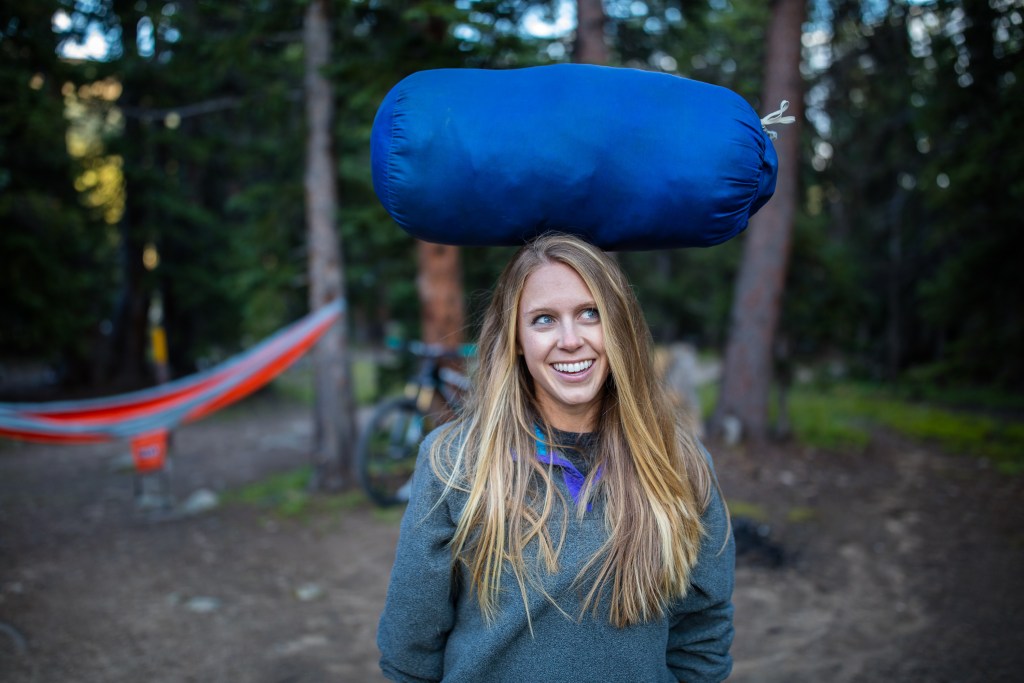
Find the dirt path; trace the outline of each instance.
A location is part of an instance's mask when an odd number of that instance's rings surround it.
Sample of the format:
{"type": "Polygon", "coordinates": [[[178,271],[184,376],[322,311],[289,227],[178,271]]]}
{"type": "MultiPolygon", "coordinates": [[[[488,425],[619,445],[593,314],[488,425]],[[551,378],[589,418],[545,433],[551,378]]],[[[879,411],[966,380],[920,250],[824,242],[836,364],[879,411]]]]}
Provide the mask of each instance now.
{"type": "MultiPolygon", "coordinates": [[[[197,516],[157,523],[142,518],[133,507],[131,475],[116,470],[125,450],[122,445],[58,448],[3,442],[0,446],[0,680],[16,683],[62,681],[110,682],[247,681],[258,682],[379,681],[374,634],[397,534],[397,519],[338,497],[319,497],[302,518],[287,518],[236,502],[197,516]]],[[[735,681],[1019,681],[1024,652],[1018,642],[1024,630],[1024,513],[1021,508],[1024,479],[997,475],[970,458],[945,455],[880,434],[861,457],[805,452],[779,447],[753,453],[712,446],[726,497],[759,514],[784,553],[781,567],[770,567],[772,557],[755,550],[739,558],[736,597],[735,681]]],[[[307,410],[263,396],[175,434],[173,486],[180,499],[200,488],[224,491],[306,463],[310,429],[307,410]]]]}

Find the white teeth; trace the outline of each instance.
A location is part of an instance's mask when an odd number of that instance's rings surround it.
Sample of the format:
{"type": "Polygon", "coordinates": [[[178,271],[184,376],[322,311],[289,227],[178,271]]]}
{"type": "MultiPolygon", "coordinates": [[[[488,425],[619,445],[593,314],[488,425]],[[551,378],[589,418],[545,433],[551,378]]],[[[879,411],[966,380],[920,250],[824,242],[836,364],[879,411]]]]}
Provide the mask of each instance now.
{"type": "Polygon", "coordinates": [[[588,360],[572,363],[556,363],[552,364],[557,371],[565,373],[578,373],[590,368],[594,364],[594,360],[588,360]]]}

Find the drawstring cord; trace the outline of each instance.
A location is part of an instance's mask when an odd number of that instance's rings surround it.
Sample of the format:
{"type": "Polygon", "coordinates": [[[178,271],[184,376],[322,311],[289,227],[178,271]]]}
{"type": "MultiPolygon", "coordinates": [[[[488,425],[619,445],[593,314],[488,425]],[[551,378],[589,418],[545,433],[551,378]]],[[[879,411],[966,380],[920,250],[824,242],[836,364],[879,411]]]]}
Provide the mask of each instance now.
{"type": "Polygon", "coordinates": [[[762,128],[771,140],[776,140],[778,136],[777,132],[773,130],[769,130],[768,126],[779,124],[792,124],[795,120],[795,116],[782,116],[789,106],[789,102],[783,99],[778,110],[769,114],[761,119],[762,128]]]}

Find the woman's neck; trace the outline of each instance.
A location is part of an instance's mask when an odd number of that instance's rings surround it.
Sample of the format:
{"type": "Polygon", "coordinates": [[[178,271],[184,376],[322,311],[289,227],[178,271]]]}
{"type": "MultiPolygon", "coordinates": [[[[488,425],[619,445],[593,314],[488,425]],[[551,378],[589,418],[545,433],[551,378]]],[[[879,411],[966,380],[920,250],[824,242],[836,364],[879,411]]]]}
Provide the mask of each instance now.
{"type": "Polygon", "coordinates": [[[579,411],[567,410],[560,405],[557,409],[546,405],[541,401],[539,407],[541,416],[548,425],[559,431],[573,433],[589,433],[597,430],[598,418],[600,405],[591,405],[581,406],[579,411]]]}
{"type": "Polygon", "coordinates": [[[568,419],[564,416],[560,416],[555,419],[544,415],[545,421],[554,429],[560,432],[576,434],[590,433],[596,431],[596,419],[592,417],[581,416],[579,419],[568,419]]]}

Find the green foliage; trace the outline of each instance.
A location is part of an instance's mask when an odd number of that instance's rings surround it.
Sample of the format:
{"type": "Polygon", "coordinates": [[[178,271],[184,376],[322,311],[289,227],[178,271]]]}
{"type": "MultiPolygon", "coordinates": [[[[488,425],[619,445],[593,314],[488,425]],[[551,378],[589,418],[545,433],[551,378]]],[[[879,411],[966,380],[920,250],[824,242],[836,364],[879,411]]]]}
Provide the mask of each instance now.
{"type": "Polygon", "coordinates": [[[69,122],[64,118],[65,88],[75,91],[76,75],[71,67],[56,58],[57,39],[50,27],[58,2],[13,3],[1,2],[0,47],[0,224],[0,285],[5,303],[0,308],[0,361],[28,358],[62,364],[65,374],[76,377],[86,373],[92,343],[109,302],[116,252],[111,248],[107,226],[80,203],[73,181],[82,168],[68,155],[65,143],[69,122]]]}
{"type": "MultiPolygon", "coordinates": [[[[304,134],[302,21],[306,3],[40,0],[29,4],[0,0],[4,18],[0,31],[0,247],[5,304],[0,310],[0,357],[62,361],[73,375],[84,376],[98,340],[121,340],[107,351],[114,362],[130,363],[144,340],[146,305],[161,297],[175,373],[182,374],[263,338],[307,309],[303,168],[304,134]],[[56,45],[92,24],[109,36],[111,52],[106,60],[74,63],[58,59],[56,45]],[[82,87],[106,78],[123,89],[116,101],[81,95],[82,87]],[[74,159],[67,152],[65,111],[90,144],[74,159]],[[56,36],[51,27],[57,9],[73,19],[68,34],[56,36]],[[152,272],[140,266],[146,245],[155,247],[161,260],[152,272]],[[105,187],[96,180],[102,170],[119,178],[105,187]]],[[[805,44],[808,116],[801,173],[804,197],[795,232],[782,321],[779,370],[787,375],[795,364],[839,357],[857,377],[914,380],[918,398],[963,386],[1023,386],[1024,280],[1015,260],[1024,247],[1014,211],[1024,197],[1024,150],[1017,133],[1022,101],[1024,31],[1019,3],[958,0],[924,3],[831,0],[814,4],[805,44]]],[[[442,67],[508,68],[569,59],[573,35],[541,40],[520,30],[527,11],[555,12],[557,4],[512,0],[332,0],[335,55],[327,74],[335,86],[340,213],[352,335],[359,345],[376,345],[395,328],[418,337],[414,242],[382,211],[370,182],[369,137],[375,110],[389,88],[413,70],[442,67]]],[[[675,73],[733,88],[762,112],[775,106],[759,103],[765,31],[772,3],[745,0],[606,2],[613,63],[675,73]]],[[[710,249],[621,254],[658,342],[688,339],[707,349],[724,346],[741,240],[710,249]]],[[[483,301],[510,250],[473,248],[462,251],[472,337],[483,301]]],[[[819,443],[863,444],[865,417],[829,422],[809,404],[804,433],[819,443]]]]}
{"type": "Polygon", "coordinates": [[[1024,247],[1017,208],[1024,197],[1024,153],[1019,136],[1019,113],[1024,106],[1024,40],[1019,3],[994,3],[966,0],[962,3],[968,15],[961,31],[933,36],[932,54],[939,66],[933,75],[935,104],[920,113],[923,132],[935,143],[924,176],[935,183],[923,197],[930,216],[929,253],[935,255],[935,269],[916,285],[923,319],[944,342],[941,351],[929,360],[947,377],[958,379],[986,379],[1004,387],[1024,386],[1024,363],[1018,351],[1024,344],[1024,319],[1018,303],[1024,299],[1024,281],[1016,256],[1024,247]],[[956,139],[968,135],[970,143],[956,139]]]}
{"type": "Polygon", "coordinates": [[[692,342],[703,348],[720,348],[725,342],[731,305],[731,290],[738,266],[741,247],[741,241],[735,240],[713,248],[647,252],[620,253],[619,260],[634,286],[638,298],[643,308],[655,339],[661,344],[681,339],[692,342]]]}
{"type": "Polygon", "coordinates": [[[1024,102],[1021,52],[1024,42],[1019,4],[964,0],[930,3],[870,3],[857,0],[833,0],[820,20],[832,33],[826,60],[811,80],[808,101],[811,120],[817,124],[809,145],[815,152],[814,169],[807,169],[807,216],[797,240],[787,302],[787,334],[799,346],[812,332],[806,354],[842,352],[862,375],[893,380],[908,371],[943,383],[994,383],[1005,388],[1024,386],[1024,366],[1017,350],[1024,345],[1024,316],[1017,302],[1024,298],[1024,280],[1015,261],[1023,244],[1013,200],[1024,195],[1024,149],[1017,134],[1017,114],[1024,102]],[[805,265],[816,261],[828,267],[830,281],[807,278],[805,265]],[[823,261],[814,243],[843,256],[823,261]],[[823,338],[806,325],[811,319],[830,332],[823,338]]]}
{"type": "Polygon", "coordinates": [[[910,401],[882,387],[847,383],[826,387],[803,386],[793,390],[790,399],[790,415],[795,435],[802,443],[832,449],[860,449],[867,446],[872,428],[883,427],[913,439],[935,444],[950,452],[989,459],[1001,471],[1012,474],[1024,471],[1024,422],[1017,418],[946,407],[937,403],[910,401]]]}
{"type": "Polygon", "coordinates": [[[661,0],[651,0],[641,3],[614,0],[604,4],[612,24],[609,28],[618,62],[625,66],[668,72],[728,87],[740,93],[758,108],[764,49],[764,32],[770,13],[770,4],[753,0],[738,0],[702,3],[684,3],[661,0]]]}
{"type": "Polygon", "coordinates": [[[862,335],[863,314],[877,299],[877,292],[864,288],[865,262],[851,257],[850,248],[841,237],[830,233],[827,217],[822,213],[804,212],[798,215],[794,231],[790,269],[787,275],[786,296],[783,302],[779,339],[781,353],[778,372],[791,373],[788,363],[793,359],[821,359],[840,346],[856,359],[870,354],[870,343],[875,337],[862,335]]]}
{"type": "Polygon", "coordinates": [[[916,380],[911,375],[899,383],[887,386],[887,390],[895,396],[905,400],[932,403],[956,409],[971,410],[995,413],[1024,413],[1024,395],[1004,392],[989,386],[975,386],[961,385],[950,387],[934,384],[922,377],[916,380]]]}

